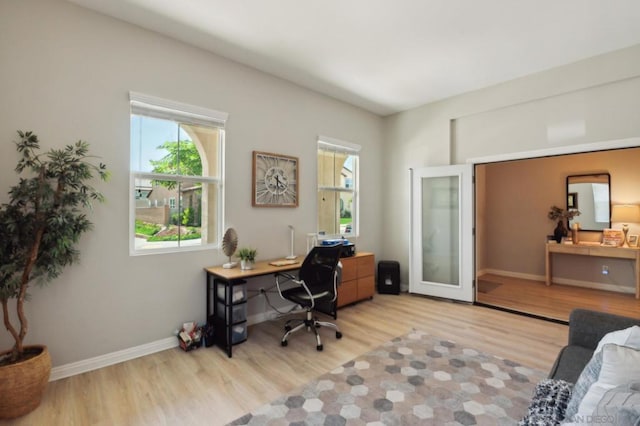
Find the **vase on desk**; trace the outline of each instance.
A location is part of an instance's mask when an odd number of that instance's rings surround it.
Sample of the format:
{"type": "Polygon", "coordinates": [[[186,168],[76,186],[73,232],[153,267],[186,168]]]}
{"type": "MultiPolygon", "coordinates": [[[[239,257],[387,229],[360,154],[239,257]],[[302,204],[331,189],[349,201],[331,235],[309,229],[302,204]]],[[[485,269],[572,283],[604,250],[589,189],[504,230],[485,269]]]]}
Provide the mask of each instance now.
{"type": "Polygon", "coordinates": [[[241,269],[244,270],[250,270],[254,268],[254,261],[246,260],[241,260],[241,269]]]}
{"type": "Polygon", "coordinates": [[[554,239],[557,243],[561,243],[563,237],[567,236],[567,228],[566,228],[563,220],[559,220],[555,229],[554,230],[554,239]]]}

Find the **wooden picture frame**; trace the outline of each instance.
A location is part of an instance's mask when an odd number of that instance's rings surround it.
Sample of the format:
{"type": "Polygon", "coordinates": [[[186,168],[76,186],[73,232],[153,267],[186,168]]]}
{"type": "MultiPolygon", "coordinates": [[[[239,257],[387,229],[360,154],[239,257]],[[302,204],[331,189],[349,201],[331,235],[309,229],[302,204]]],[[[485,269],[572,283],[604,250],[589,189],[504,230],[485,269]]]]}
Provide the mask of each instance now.
{"type": "Polygon", "coordinates": [[[635,234],[629,234],[628,237],[628,245],[631,247],[638,247],[639,237],[639,235],[635,234]]]}
{"type": "Polygon", "coordinates": [[[258,151],[253,151],[252,170],[252,207],[298,207],[299,193],[299,184],[298,180],[299,172],[299,158],[291,156],[258,151]]]}
{"type": "Polygon", "coordinates": [[[572,192],[567,194],[567,205],[568,209],[578,209],[578,193],[576,192],[572,192]]]}

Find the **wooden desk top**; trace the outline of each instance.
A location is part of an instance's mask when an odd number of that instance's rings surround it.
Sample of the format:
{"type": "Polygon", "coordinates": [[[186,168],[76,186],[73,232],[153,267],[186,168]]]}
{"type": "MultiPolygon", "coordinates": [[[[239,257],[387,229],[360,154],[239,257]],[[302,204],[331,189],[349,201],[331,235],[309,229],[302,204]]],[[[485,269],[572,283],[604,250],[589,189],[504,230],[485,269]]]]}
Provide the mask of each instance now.
{"type": "MultiPolygon", "coordinates": [[[[204,270],[208,273],[215,275],[220,278],[230,281],[272,274],[300,269],[301,266],[306,256],[304,255],[298,255],[296,259],[296,263],[282,266],[275,266],[270,264],[270,262],[281,261],[286,260],[282,258],[272,259],[256,262],[253,269],[249,270],[244,270],[240,269],[240,261],[235,268],[226,269],[221,266],[215,266],[205,267],[204,270]]],[[[370,256],[374,253],[364,252],[357,252],[354,256],[341,258],[341,261],[348,259],[353,259],[364,256],[370,256]]]]}
{"type": "Polygon", "coordinates": [[[300,269],[303,259],[304,261],[305,256],[297,256],[296,263],[280,266],[271,265],[269,262],[285,260],[283,259],[272,259],[263,261],[259,261],[254,264],[254,268],[249,270],[242,270],[240,267],[240,262],[233,268],[226,269],[221,266],[213,266],[204,268],[205,272],[212,274],[229,281],[265,275],[274,274],[278,272],[282,272],[300,269]]]}

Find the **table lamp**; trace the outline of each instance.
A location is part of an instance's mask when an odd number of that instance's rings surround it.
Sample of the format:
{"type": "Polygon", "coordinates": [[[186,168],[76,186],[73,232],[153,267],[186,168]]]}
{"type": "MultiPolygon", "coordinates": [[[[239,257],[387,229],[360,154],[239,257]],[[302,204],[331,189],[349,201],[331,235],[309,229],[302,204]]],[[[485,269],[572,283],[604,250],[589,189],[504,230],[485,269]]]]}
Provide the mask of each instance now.
{"type": "Polygon", "coordinates": [[[613,205],[612,211],[611,222],[618,222],[623,224],[624,242],[622,247],[629,247],[627,234],[629,229],[628,226],[629,223],[636,223],[640,222],[640,206],[636,205],[613,205]]]}

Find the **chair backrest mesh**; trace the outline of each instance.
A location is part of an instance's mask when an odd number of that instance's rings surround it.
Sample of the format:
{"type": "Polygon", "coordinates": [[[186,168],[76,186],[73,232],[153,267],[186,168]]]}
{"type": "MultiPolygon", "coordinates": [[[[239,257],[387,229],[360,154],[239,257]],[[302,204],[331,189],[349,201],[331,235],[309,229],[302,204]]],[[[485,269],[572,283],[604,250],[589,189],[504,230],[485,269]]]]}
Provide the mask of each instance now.
{"type": "Polygon", "coordinates": [[[335,275],[337,266],[340,259],[341,245],[335,245],[333,246],[316,246],[311,250],[304,260],[299,271],[299,278],[304,281],[311,291],[314,293],[327,290],[333,292],[335,275]]]}

